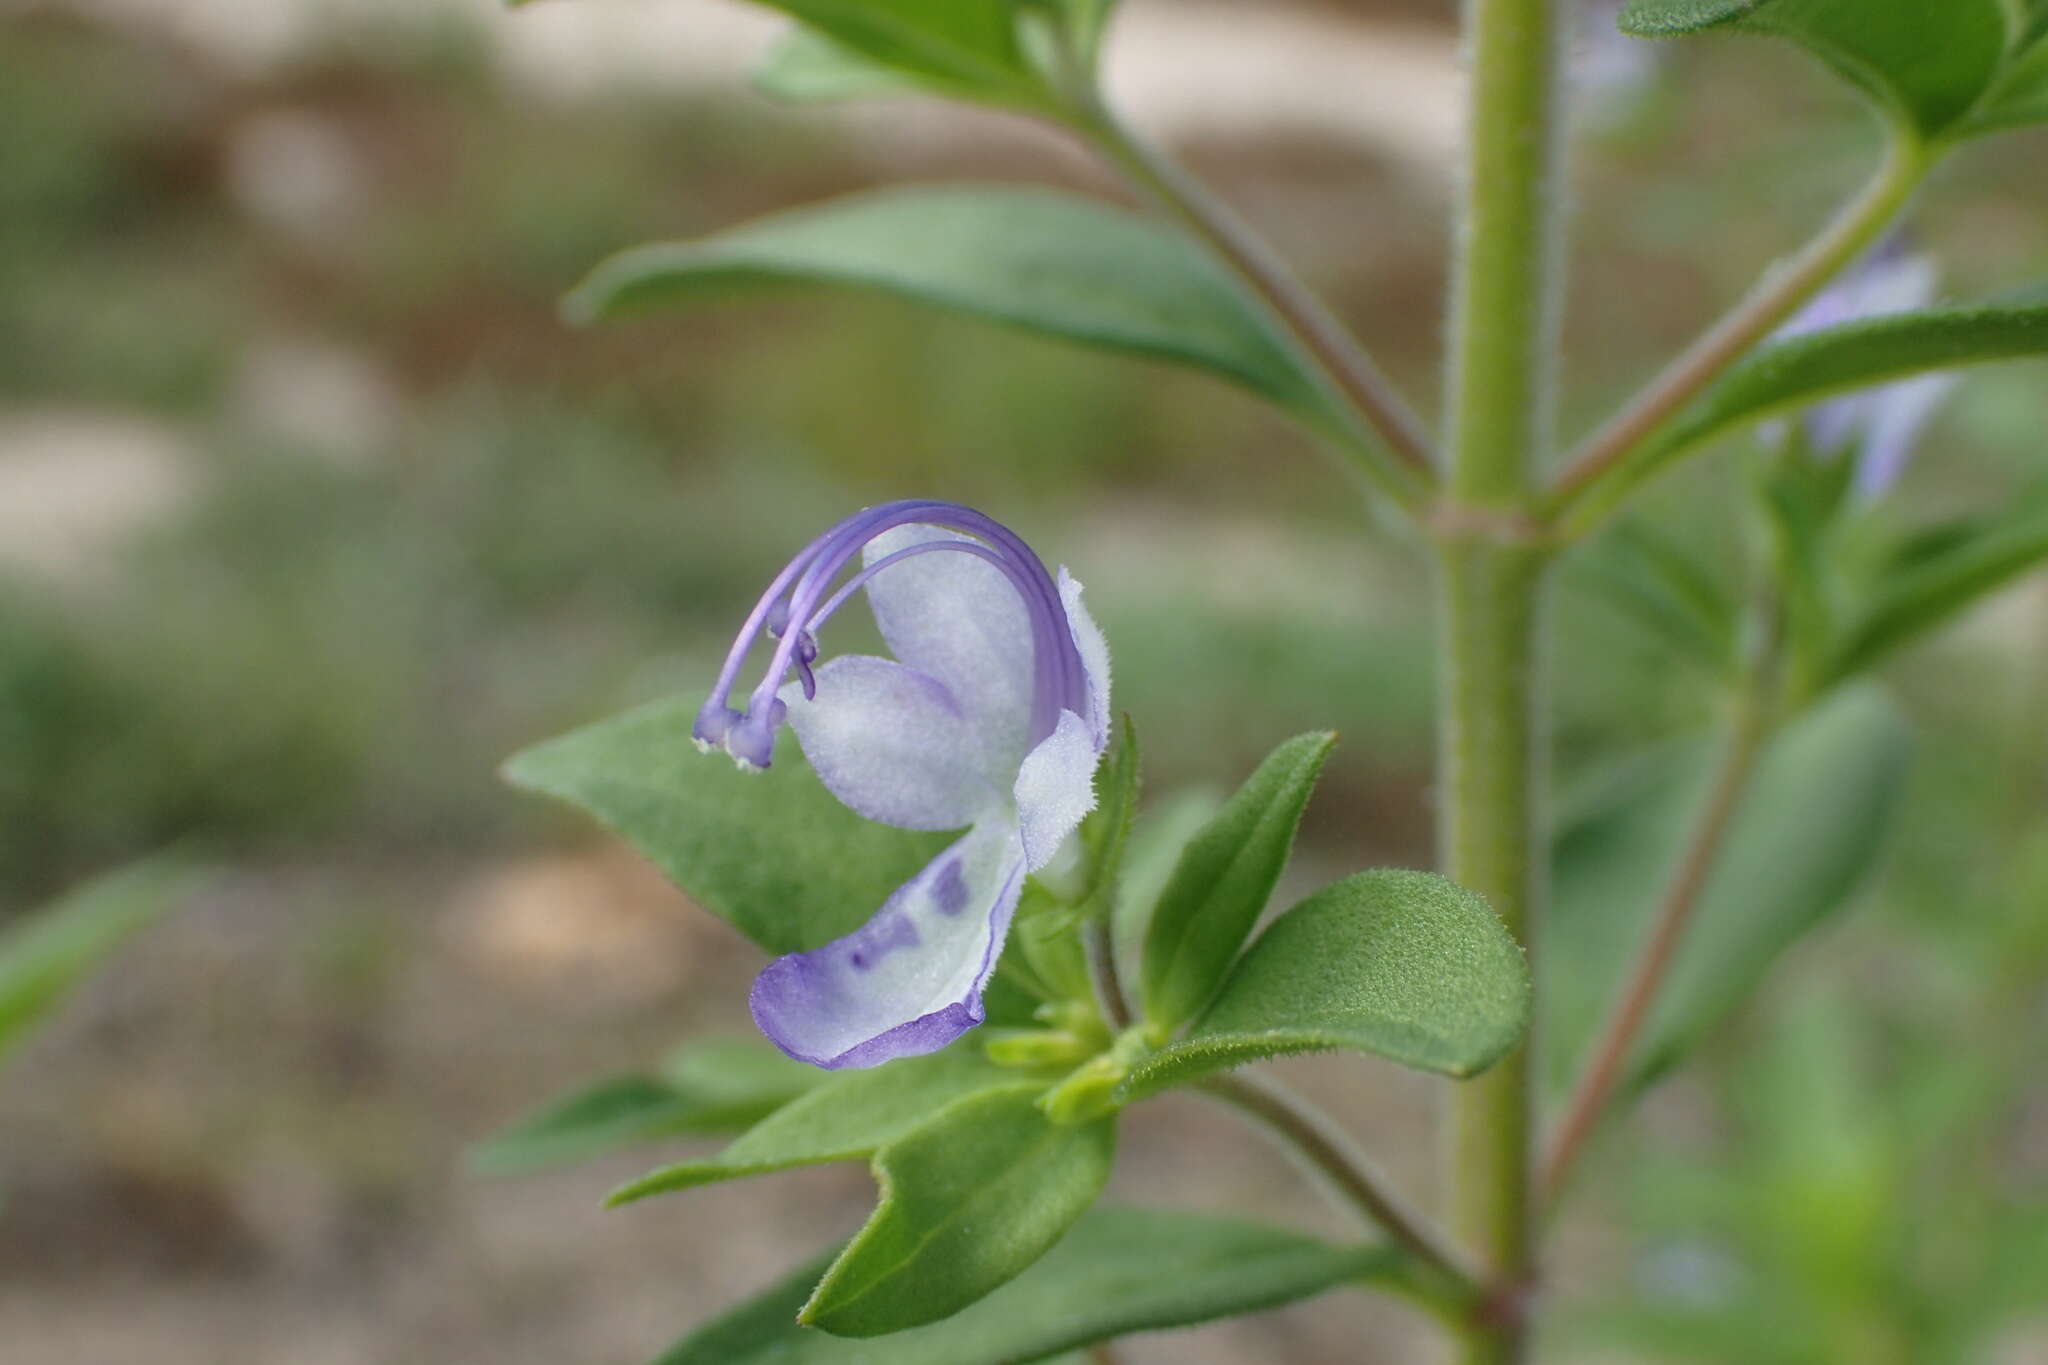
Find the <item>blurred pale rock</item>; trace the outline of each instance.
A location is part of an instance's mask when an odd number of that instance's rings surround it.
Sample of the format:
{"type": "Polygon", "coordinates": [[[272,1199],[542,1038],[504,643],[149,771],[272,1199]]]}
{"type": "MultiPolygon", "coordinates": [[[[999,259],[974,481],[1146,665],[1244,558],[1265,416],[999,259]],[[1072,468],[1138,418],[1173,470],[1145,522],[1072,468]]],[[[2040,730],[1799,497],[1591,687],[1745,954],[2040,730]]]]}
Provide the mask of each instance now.
{"type": "Polygon", "coordinates": [[[137,534],[175,519],[191,503],[199,466],[188,444],[168,426],[124,415],[90,411],[36,410],[0,413],[0,572],[21,573],[59,584],[93,584],[113,574],[113,551],[137,534]]]}
{"type": "Polygon", "coordinates": [[[716,923],[665,882],[648,864],[620,848],[607,846],[591,853],[524,859],[481,874],[454,898],[444,924],[446,941],[476,969],[513,984],[539,989],[561,989],[611,1008],[645,1002],[673,990],[694,975],[709,940],[696,931],[716,923]]]}
{"type": "Polygon", "coordinates": [[[250,434],[289,453],[302,453],[344,469],[367,469],[393,446],[403,418],[402,399],[388,375],[363,353],[315,338],[281,337],[254,344],[244,356],[233,387],[232,406],[237,422],[250,434]]]}
{"type": "Polygon", "coordinates": [[[227,142],[225,164],[227,188],[238,207],[257,220],[317,246],[340,241],[359,218],[365,202],[366,176],[357,151],[331,120],[299,111],[279,110],[256,114],[237,125],[227,142]]]}
{"type": "MultiPolygon", "coordinates": [[[[1449,29],[1344,20],[1328,11],[1261,6],[1254,24],[1234,0],[1132,0],[1119,20],[1108,79],[1135,123],[1159,137],[1249,140],[1303,136],[1351,143],[1437,182],[1449,178],[1459,125],[1460,67],[1449,29]]],[[[740,91],[763,53],[789,25],[780,16],[736,0],[549,0],[511,12],[498,0],[0,0],[0,8],[68,7],[108,22],[155,32],[241,75],[263,75],[344,44],[354,51],[420,46],[446,38],[452,20],[473,32],[511,82],[537,97],[582,100],[625,92],[726,95],[740,91]]],[[[863,139],[972,142],[988,137],[994,122],[957,107],[915,100],[874,103],[853,116],[863,139]]]]}

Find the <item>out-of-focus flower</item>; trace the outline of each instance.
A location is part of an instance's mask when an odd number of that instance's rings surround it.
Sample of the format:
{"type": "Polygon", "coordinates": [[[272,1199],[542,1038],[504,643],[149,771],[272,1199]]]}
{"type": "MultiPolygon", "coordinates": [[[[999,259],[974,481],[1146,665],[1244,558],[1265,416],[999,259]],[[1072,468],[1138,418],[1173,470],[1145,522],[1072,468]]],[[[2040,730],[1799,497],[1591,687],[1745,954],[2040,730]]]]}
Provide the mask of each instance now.
{"type": "Polygon", "coordinates": [[[936,1050],[983,1020],[982,992],[994,969],[1027,873],[1045,866],[1094,803],[1093,777],[1108,735],[1108,659],[1103,639],[1081,602],[1081,587],[1062,569],[1056,579],[1015,533],[972,509],[942,502],[897,502],[858,513],[811,542],[775,579],[746,622],[692,731],[701,748],[723,747],[744,769],[770,765],[777,731],[786,719],[818,776],[840,801],[869,819],[907,829],[969,831],[890,897],[860,930],[820,948],[779,958],[760,975],[750,998],[757,1024],[788,1055],[827,1068],[861,1067],[936,1050]],[[894,659],[843,655],[817,667],[819,628],[861,588],[894,659]],[[731,705],[732,687],[749,647],[764,633],[777,641],[767,673],[742,712],[731,705]],[[833,582],[857,558],[864,567],[836,591],[833,582]]]}
{"type": "MultiPolygon", "coordinates": [[[[1856,461],[1854,488],[1864,499],[1880,497],[1898,481],[1923,430],[1955,383],[1954,374],[1934,372],[1818,403],[1805,414],[1804,429],[1810,448],[1822,458],[1848,457],[1856,461]]],[[[1938,291],[1938,268],[1930,256],[1910,251],[1896,238],[1886,241],[1803,308],[1777,333],[1781,339],[1929,305],[1938,291]]]]}

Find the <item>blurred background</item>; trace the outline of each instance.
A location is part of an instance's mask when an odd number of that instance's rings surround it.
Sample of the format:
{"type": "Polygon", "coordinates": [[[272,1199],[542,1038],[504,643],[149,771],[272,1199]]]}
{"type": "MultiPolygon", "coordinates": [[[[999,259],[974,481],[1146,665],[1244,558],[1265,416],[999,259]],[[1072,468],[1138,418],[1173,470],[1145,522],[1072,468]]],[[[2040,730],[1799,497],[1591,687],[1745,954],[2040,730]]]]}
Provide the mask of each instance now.
{"type": "MultiPolygon", "coordinates": [[[[495,1181],[466,1169],[463,1148],[580,1079],[646,1063],[690,1030],[741,1033],[756,951],[582,822],[502,788],[493,769],[523,744],[705,680],[749,601],[793,547],[856,504],[932,494],[986,507],[1088,583],[1157,792],[1233,781],[1285,735],[1334,725],[1346,739],[1310,815],[1297,880],[1430,859],[1428,586],[1422,567],[1308,439],[1219,385],[862,297],[799,295],[578,333],[557,321],[555,299],[605,253],[876,183],[966,175],[1119,193],[1075,148],[1023,121],[914,102],[793,110],[750,94],[744,74],[781,21],[727,0],[553,0],[512,15],[481,0],[0,0],[0,919],[177,840],[203,839],[222,871],[97,978],[0,1072],[0,1355],[11,1365],[638,1361],[861,1221],[870,1185],[857,1166],[799,1173],[601,1214],[598,1200],[646,1157],[495,1181]]],[[[1869,887],[1608,1140],[1562,1230],[1554,1359],[2048,1362],[2047,855],[2048,583],[2010,592],[1894,672],[1920,738],[1906,805],[1869,887]]],[[[1430,399],[1459,86],[1451,6],[1438,0],[1130,0],[1110,68],[1134,121],[1193,161],[1334,298],[1413,396],[1430,399]]],[[[1580,59],[1567,422],[1582,429],[1862,179],[1873,150],[1864,114],[1807,64],[1757,43],[1642,49],[1589,40],[1580,59]]],[[[1557,653],[1563,779],[1707,721],[1702,681],[1599,600],[1567,592],[1557,653]]],[[[2048,278],[2048,137],[1986,140],[1948,166],[1914,223],[1959,298],[2048,278]]],[[[2002,499],[2042,469],[2048,406],[2038,366],[1977,373],[1949,406],[1886,516],[1906,525],[2002,499]]],[[[1339,1231],[1287,1165],[1226,1120],[1172,1099],[1137,1113],[1117,1183],[1123,1197],[1262,1211],[1339,1231]]],[[[1126,1350],[1132,1362],[1413,1361],[1428,1335],[1398,1308],[1340,1296],[1126,1350]]],[[[1319,1059],[1287,1066],[1417,1189],[1433,1182],[1432,1086],[1385,1066],[1319,1059]]],[[[1734,575],[1744,552],[1733,457],[1662,485],[1651,511],[1734,575]]]]}

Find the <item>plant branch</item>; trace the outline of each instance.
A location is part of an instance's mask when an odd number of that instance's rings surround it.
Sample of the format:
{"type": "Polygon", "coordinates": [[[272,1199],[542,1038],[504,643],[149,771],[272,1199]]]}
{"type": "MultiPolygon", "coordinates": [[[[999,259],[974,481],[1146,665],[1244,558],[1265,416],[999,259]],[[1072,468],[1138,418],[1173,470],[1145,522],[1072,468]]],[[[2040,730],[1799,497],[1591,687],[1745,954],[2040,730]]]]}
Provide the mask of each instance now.
{"type": "Polygon", "coordinates": [[[1260,236],[1189,173],[1133,134],[1098,100],[1091,99],[1075,112],[1077,126],[1104,157],[1219,255],[1268,307],[1336,390],[1385,445],[1385,454],[1370,446],[1364,453],[1371,471],[1407,506],[1417,506],[1419,492],[1435,479],[1433,443],[1424,425],[1345,327],[1311,290],[1307,289],[1260,236]]]}
{"type": "Polygon", "coordinates": [[[1465,1302],[1477,1302],[1481,1295],[1480,1280],[1469,1260],[1420,1213],[1410,1207],[1334,1121],[1296,1094],[1275,1082],[1243,1074],[1224,1074],[1198,1082],[1193,1088],[1247,1115],[1312,1170],[1367,1222],[1385,1231],[1391,1239],[1448,1281],[1465,1302]]]}
{"type": "Polygon", "coordinates": [[[1775,676],[1779,631],[1774,608],[1768,608],[1759,639],[1737,692],[1722,757],[1655,914],[1653,924],[1569,1100],[1543,1167],[1539,1191],[1546,1206],[1554,1207],[1562,1197],[1574,1165],[1603,1116],[1705,890],[1771,730],[1769,692],[1775,676]]]}
{"type": "Polygon", "coordinates": [[[1095,996],[1103,1017],[1114,1033],[1121,1033],[1132,1025],[1133,1013],[1118,971],[1111,926],[1107,914],[1091,916],[1084,929],[1084,945],[1095,996]]]}
{"type": "Polygon", "coordinates": [[[1656,466],[1642,459],[1651,437],[1730,366],[1770,334],[1874,242],[1897,217],[1925,177],[1933,159],[1927,147],[1908,131],[1893,131],[1882,164],[1870,181],[1800,252],[1767,274],[1754,289],[1583,443],[1554,483],[1547,506],[1554,517],[1569,513],[1570,530],[1583,533],[1656,466]]]}

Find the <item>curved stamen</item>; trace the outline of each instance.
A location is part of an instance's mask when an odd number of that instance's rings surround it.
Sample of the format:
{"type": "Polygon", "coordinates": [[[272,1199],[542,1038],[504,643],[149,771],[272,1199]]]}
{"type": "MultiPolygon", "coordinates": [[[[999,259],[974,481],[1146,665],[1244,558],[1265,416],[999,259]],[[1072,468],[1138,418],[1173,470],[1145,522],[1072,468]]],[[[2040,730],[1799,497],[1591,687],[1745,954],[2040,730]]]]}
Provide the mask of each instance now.
{"type": "Polygon", "coordinates": [[[811,663],[817,658],[816,630],[882,568],[916,554],[948,548],[973,554],[1001,571],[1023,599],[1033,635],[1032,740],[1051,735],[1063,710],[1090,713],[1086,675],[1058,587],[1036,554],[1007,527],[961,504],[908,499],[865,510],[826,530],[782,570],[750,614],[701,713],[694,733],[701,743],[722,743],[742,764],[766,767],[785,708],[775,695],[793,667],[798,671],[806,697],[816,696],[811,663]],[[907,524],[929,524],[976,539],[926,542],[897,551],[870,565],[828,597],[827,589],[840,572],[874,538],[907,524]],[[730,691],[746,653],[764,629],[778,640],[766,673],[750,697],[746,715],[729,706],[730,691]]]}

